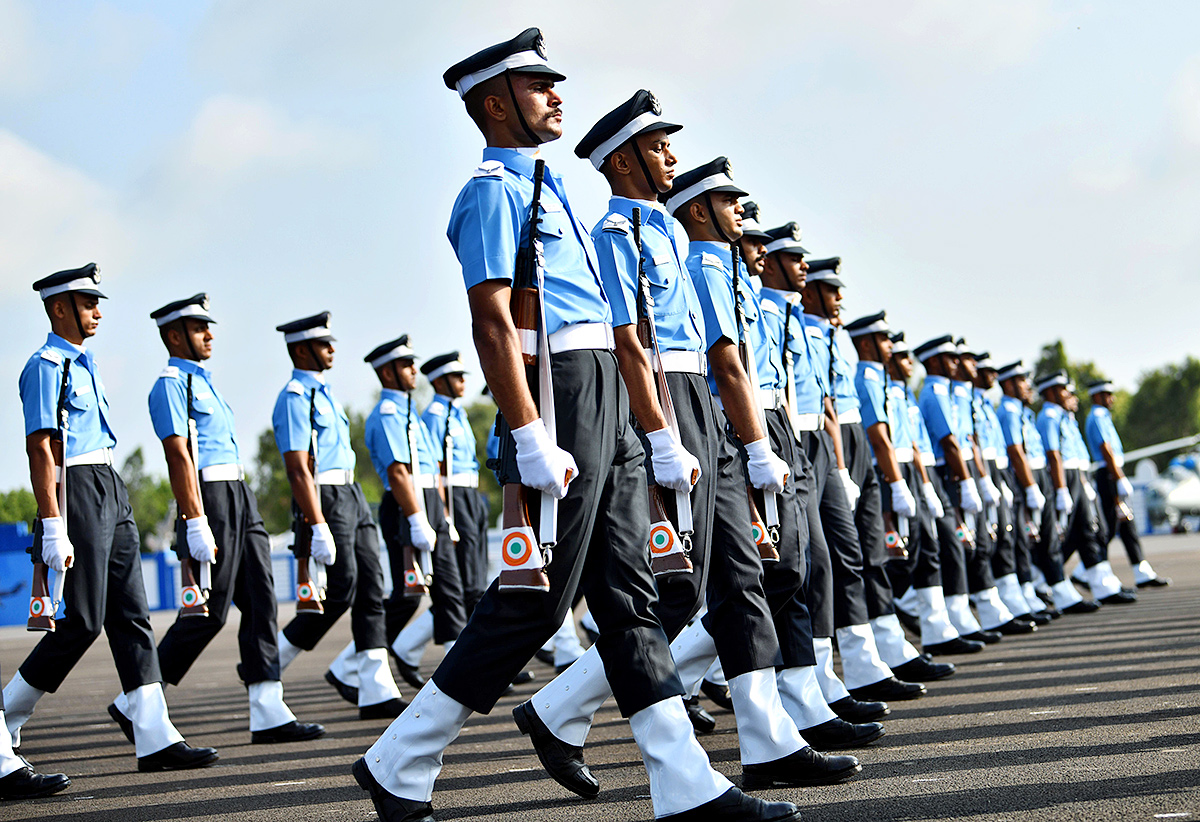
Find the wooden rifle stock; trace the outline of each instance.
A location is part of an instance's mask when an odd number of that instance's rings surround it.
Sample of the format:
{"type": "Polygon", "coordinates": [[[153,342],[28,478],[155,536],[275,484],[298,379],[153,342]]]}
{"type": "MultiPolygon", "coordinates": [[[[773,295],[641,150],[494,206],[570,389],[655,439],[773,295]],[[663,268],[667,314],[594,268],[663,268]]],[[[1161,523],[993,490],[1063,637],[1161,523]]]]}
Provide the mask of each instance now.
{"type": "Polygon", "coordinates": [[[770,529],[761,514],[755,497],[763,498],[764,493],[747,485],[747,494],[751,520],[753,538],[758,548],[761,561],[780,561],[780,555],[775,546],[778,537],[773,538],[770,529]]]}
{"type": "MultiPolygon", "coordinates": [[[[192,566],[197,562],[191,557],[186,535],[186,526],[177,528],[177,539],[182,543],[182,548],[179,552],[181,579],[180,607],[179,618],[206,617],[210,614],[204,586],[197,578],[192,566]]],[[[188,445],[189,455],[196,471],[197,493],[201,514],[204,513],[199,469],[198,436],[196,422],[192,414],[193,391],[192,387],[193,375],[189,373],[187,380],[188,445]]],[[[183,521],[182,514],[178,520],[183,521]]]]}
{"type": "MultiPolygon", "coordinates": [[[[317,564],[312,558],[311,548],[312,538],[312,526],[304,515],[298,503],[293,498],[293,531],[294,539],[292,550],[297,560],[297,600],[296,611],[301,612],[323,613],[322,599],[324,598],[319,579],[319,572],[311,573],[309,563],[317,564]]],[[[313,479],[313,488],[318,508],[321,504],[320,487],[316,481],[317,467],[316,451],[317,435],[315,424],[315,388],[310,393],[310,427],[309,466],[313,479]]]]}
{"type": "MultiPolygon", "coordinates": [[[[35,555],[27,631],[54,632],[56,626],[55,615],[63,597],[66,570],[56,574],[53,595],[48,585],[49,567],[42,559],[42,548],[43,532],[40,523],[35,530],[35,541],[31,552],[35,555]]],[[[63,521],[64,529],[68,529],[67,490],[67,469],[66,458],[69,427],[69,414],[66,404],[66,397],[69,385],[69,372],[72,360],[64,357],[57,407],[58,421],[57,437],[51,440],[51,449],[57,472],[56,493],[60,516],[63,521]]]]}
{"type": "Polygon", "coordinates": [[[889,561],[898,560],[906,560],[909,556],[907,535],[901,533],[902,526],[907,526],[907,518],[898,518],[894,512],[883,512],[883,518],[885,529],[885,543],[889,561]]]}

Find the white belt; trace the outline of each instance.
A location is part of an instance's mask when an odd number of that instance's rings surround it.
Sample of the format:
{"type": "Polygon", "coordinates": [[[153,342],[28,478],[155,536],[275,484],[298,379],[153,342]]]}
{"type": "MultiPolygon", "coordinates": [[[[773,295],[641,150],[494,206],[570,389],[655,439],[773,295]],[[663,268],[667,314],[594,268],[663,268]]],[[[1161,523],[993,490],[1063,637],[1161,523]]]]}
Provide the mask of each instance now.
{"type": "Polygon", "coordinates": [[[1074,459],[1069,460],[1064,460],[1063,465],[1065,469],[1086,470],[1090,464],[1088,460],[1074,459]]]}
{"type": "MultiPolygon", "coordinates": [[[[758,401],[761,408],[765,411],[777,409],[784,403],[784,389],[765,389],[759,388],[757,392],[758,401]]],[[[724,406],[719,396],[714,396],[714,400],[719,408],[724,412],[724,406]]]]}
{"type": "Polygon", "coordinates": [[[804,431],[817,431],[821,427],[824,415],[817,413],[811,413],[807,414],[799,414],[795,415],[796,425],[797,430],[804,431]]]}
{"type": "Polygon", "coordinates": [[[1027,464],[1030,470],[1040,470],[1046,468],[1046,461],[1044,457],[1027,457],[1027,464]]]}
{"type": "MultiPolygon", "coordinates": [[[[662,351],[659,361],[664,372],[678,372],[698,374],[703,376],[707,376],[707,357],[703,352],[673,350],[671,351],[662,351]]],[[[646,354],[653,364],[654,360],[653,351],[645,349],[646,354]]]]}
{"type": "Polygon", "coordinates": [[[992,446],[981,448],[981,455],[986,460],[997,460],[997,449],[992,446]]]}
{"type": "Polygon", "coordinates": [[[1123,454],[1114,454],[1114,462],[1117,467],[1123,467],[1125,463],[1125,459],[1123,454]]]}
{"type": "MultiPolygon", "coordinates": [[[[69,457],[66,460],[66,466],[70,467],[78,465],[111,465],[113,462],[111,448],[102,448],[89,452],[69,457]]],[[[61,478],[61,468],[55,465],[55,481],[58,482],[61,478]]]]}
{"type": "Polygon", "coordinates": [[[201,480],[208,482],[221,481],[239,481],[245,479],[245,473],[243,467],[237,464],[221,464],[204,467],[200,471],[201,480]]]}
{"type": "Polygon", "coordinates": [[[432,474],[422,473],[412,478],[415,487],[425,489],[436,488],[436,475],[432,474]]]}
{"type": "Polygon", "coordinates": [[[1009,460],[1006,454],[997,452],[994,458],[995,463],[997,468],[1001,470],[1006,470],[1009,466],[1009,460]]]}
{"type": "Polygon", "coordinates": [[[344,469],[332,469],[318,472],[316,476],[316,481],[318,485],[349,485],[354,483],[354,474],[352,470],[344,469]]]}
{"type": "Polygon", "coordinates": [[[838,419],[840,424],[852,424],[861,422],[861,414],[859,408],[853,408],[843,412],[838,412],[838,419]]]}
{"type": "Polygon", "coordinates": [[[593,349],[614,350],[615,344],[612,327],[604,323],[579,323],[565,326],[549,336],[548,342],[551,353],[557,353],[575,350],[593,349]]]}
{"type": "Polygon", "coordinates": [[[903,463],[912,463],[914,454],[911,447],[901,447],[897,448],[894,448],[894,453],[898,462],[903,463]]]}
{"type": "Polygon", "coordinates": [[[448,485],[452,487],[456,487],[477,488],[479,480],[478,474],[472,473],[456,473],[448,476],[448,485]]]}
{"type": "Polygon", "coordinates": [[[936,460],[934,456],[931,452],[921,452],[921,464],[925,466],[932,466],[936,464],[936,460]]]}

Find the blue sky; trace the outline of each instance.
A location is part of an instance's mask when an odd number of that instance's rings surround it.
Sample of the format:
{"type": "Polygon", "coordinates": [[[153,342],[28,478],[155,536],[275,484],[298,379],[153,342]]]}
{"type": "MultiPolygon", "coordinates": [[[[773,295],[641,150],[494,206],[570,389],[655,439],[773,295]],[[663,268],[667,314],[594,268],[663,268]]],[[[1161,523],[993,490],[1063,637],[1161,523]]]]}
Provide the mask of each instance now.
{"type": "Polygon", "coordinates": [[[218,385],[237,412],[241,442],[251,448],[290,369],[276,324],[320,310],[332,310],[340,357],[330,378],[346,405],[365,408],[376,387],[362,356],[380,342],[407,331],[425,355],[460,347],[473,362],[463,286],[444,231],[452,200],[479,158],[481,140],[440,78],[448,64],[534,24],[544,29],[552,64],[565,72],[565,138],[545,150],[586,222],[602,217],[607,196],[601,177],[570,151],[597,118],[644,86],[685,129],[673,138],[684,169],[725,153],[771,225],[797,219],[814,255],[842,255],[851,317],[885,308],[914,341],[953,331],[1005,359],[1035,356],[1041,344],[1062,335],[1073,358],[1092,359],[1127,387],[1140,372],[1195,352],[1200,259],[1200,4],[923,0],[750,3],[429,3],[280,1],[175,3],[0,0],[0,315],[8,329],[0,376],[10,392],[0,406],[0,489],[26,483],[16,376],[47,330],[31,281],[56,270],[98,261],[111,297],[95,350],[109,390],[122,457],[138,443],[161,466],[144,399],[166,359],[148,313],[165,302],[208,290],[219,325],[213,366],[218,385]]]}

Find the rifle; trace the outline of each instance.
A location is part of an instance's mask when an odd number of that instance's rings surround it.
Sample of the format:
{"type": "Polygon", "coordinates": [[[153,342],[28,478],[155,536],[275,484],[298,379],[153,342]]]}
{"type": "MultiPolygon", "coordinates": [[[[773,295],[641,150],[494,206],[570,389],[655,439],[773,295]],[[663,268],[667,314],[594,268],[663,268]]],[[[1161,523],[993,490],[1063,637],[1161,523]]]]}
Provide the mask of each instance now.
{"type": "MultiPolygon", "coordinates": [[[[297,611],[323,613],[324,586],[321,578],[325,575],[322,564],[313,561],[314,571],[310,576],[309,564],[312,538],[311,527],[294,497],[293,500],[293,530],[294,542],[291,548],[297,560],[297,611]]],[[[315,421],[315,389],[310,389],[310,428],[309,465],[313,478],[313,487],[318,511],[321,505],[320,488],[316,481],[317,464],[317,431],[315,421]]]]}
{"type": "MultiPolygon", "coordinates": [[[[763,561],[778,561],[780,556],[775,546],[779,540],[779,521],[776,496],[774,492],[757,491],[748,485],[747,490],[752,526],[752,534],[763,561]],[[761,497],[766,515],[764,523],[755,499],[756,493],[761,497]]],[[[750,382],[752,399],[757,417],[764,431],[769,437],[765,415],[758,398],[759,385],[755,355],[751,348],[745,329],[745,310],[739,294],[740,271],[739,246],[736,241],[730,244],[735,318],[737,327],[739,355],[750,382]]]]}
{"type": "MultiPolygon", "coordinates": [[[[690,491],[674,491],[676,514],[679,525],[677,532],[667,513],[664,498],[665,489],[653,484],[648,488],[651,519],[649,546],[652,572],[656,575],[692,572],[693,565],[689,557],[693,530],[690,491]]],[[[640,343],[649,355],[654,372],[658,398],[669,428],[679,440],[680,431],[673,407],[662,361],[652,310],[654,303],[649,280],[645,273],[640,229],[641,209],[636,207],[632,209],[633,237],[638,256],[637,266],[638,288],[637,312],[638,316],[637,330],[640,343]]]]}
{"type": "Polygon", "coordinates": [[[889,561],[907,559],[909,555],[908,550],[908,517],[899,517],[893,512],[883,512],[883,518],[885,529],[885,543],[889,561]]]}
{"type": "MultiPolygon", "coordinates": [[[[417,551],[410,539],[403,549],[403,567],[404,571],[403,592],[406,597],[418,598],[428,593],[432,570],[429,552],[417,551]]],[[[420,481],[420,460],[413,421],[412,405],[413,401],[410,394],[408,401],[406,424],[406,436],[409,444],[410,476],[413,484],[419,512],[426,513],[423,490],[420,481]]]]}
{"type": "MultiPolygon", "coordinates": [[[[541,220],[540,205],[545,169],[544,160],[537,159],[534,166],[533,191],[526,240],[518,252],[513,277],[512,312],[520,341],[528,380],[551,443],[556,445],[556,433],[549,347],[545,321],[544,278],[544,260],[539,228],[541,220]],[[531,379],[530,368],[537,368],[536,379],[531,379]]],[[[551,494],[542,494],[517,482],[508,482],[503,487],[502,538],[503,567],[499,576],[498,588],[502,591],[526,590],[549,591],[550,583],[544,567],[552,561],[552,550],[557,538],[557,499],[551,494]],[[528,516],[529,497],[536,494],[540,497],[540,512],[538,532],[534,532],[528,516]]],[[[502,464],[512,465],[515,461],[515,446],[506,421],[501,414],[497,428],[502,450],[502,464]]]]}
{"type": "Polygon", "coordinates": [[[447,407],[447,413],[446,426],[443,441],[442,473],[444,478],[445,503],[446,517],[451,541],[456,544],[460,542],[460,537],[457,531],[455,521],[455,506],[453,493],[452,478],[454,474],[453,467],[453,436],[450,429],[451,418],[453,411],[452,400],[447,407]]]}
{"type": "MultiPolygon", "coordinates": [[[[56,626],[55,615],[64,595],[65,571],[56,573],[55,582],[52,595],[48,583],[49,568],[42,559],[41,548],[43,536],[40,528],[35,528],[35,544],[30,551],[35,556],[27,630],[53,632],[56,626]]],[[[56,490],[59,512],[67,529],[67,468],[66,464],[67,438],[69,431],[69,412],[66,405],[66,397],[69,386],[69,371],[72,359],[63,357],[63,370],[57,404],[58,428],[51,444],[57,475],[56,490]]]]}
{"type": "MultiPolygon", "coordinates": [[[[208,601],[208,593],[211,589],[211,563],[205,562],[199,564],[199,583],[195,578],[192,568],[194,562],[188,549],[185,527],[176,532],[182,532],[184,549],[180,558],[181,584],[181,605],[179,617],[205,617],[209,615],[208,601]]],[[[196,475],[197,498],[200,514],[204,514],[199,463],[198,432],[197,424],[192,412],[193,396],[193,375],[189,373],[187,379],[188,449],[196,475]]]]}

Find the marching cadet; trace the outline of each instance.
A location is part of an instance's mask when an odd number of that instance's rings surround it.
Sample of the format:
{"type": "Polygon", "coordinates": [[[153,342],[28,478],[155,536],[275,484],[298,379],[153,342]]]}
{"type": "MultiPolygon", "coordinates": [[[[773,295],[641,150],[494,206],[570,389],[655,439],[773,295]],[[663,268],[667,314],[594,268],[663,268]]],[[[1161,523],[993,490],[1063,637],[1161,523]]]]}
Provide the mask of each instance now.
{"type": "MultiPolygon", "coordinates": [[[[1013,477],[1023,492],[1025,505],[1018,510],[1018,536],[1026,541],[1036,570],[1041,573],[1050,591],[1051,605],[1042,609],[1053,618],[1062,613],[1090,613],[1100,607],[1093,600],[1084,600],[1064,574],[1059,523],[1054,506],[1047,504],[1049,497],[1056,495],[1047,464],[1047,456],[1032,406],[1033,393],[1028,371],[1019,360],[999,368],[997,376],[1004,394],[997,411],[1005,441],[1013,477]]],[[[1025,600],[1036,613],[1039,599],[1035,591],[1035,583],[1031,580],[1021,580],[1025,600]]]]}
{"type": "MultiPolygon", "coordinates": [[[[919,400],[919,407],[931,438],[936,470],[948,495],[957,529],[966,531],[963,522],[970,521],[984,509],[970,466],[974,462],[973,443],[969,440],[970,420],[961,421],[962,411],[955,398],[953,382],[958,368],[958,348],[952,336],[947,335],[926,341],[912,351],[927,371],[919,400]]],[[[943,589],[948,614],[961,639],[971,642],[983,642],[979,625],[970,610],[966,555],[963,540],[946,534],[942,528],[940,539],[943,589]]],[[[981,647],[962,647],[961,652],[981,651],[981,647]]],[[[970,391],[968,387],[967,400],[969,405],[970,391]]]]}
{"type": "Polygon", "coordinates": [[[348,418],[342,405],[334,398],[324,372],[332,367],[335,351],[329,323],[329,311],[278,326],[295,369],[277,399],[272,418],[275,441],[282,455],[298,513],[294,526],[298,543],[305,528],[311,532],[311,558],[326,567],[329,580],[322,611],[299,611],[277,637],[281,668],[286,668],[302,650],[312,650],[343,613],[351,609],[352,642],[336,657],[325,677],[346,700],[358,705],[361,719],[396,717],[404,706],[390,670],[385,632],[383,578],[376,526],[354,473],[356,458],[351,444],[348,418]]]}
{"type": "MultiPolygon", "coordinates": [[[[534,176],[545,167],[533,156],[539,144],[561,137],[562,99],[554,85],[565,77],[548,66],[540,32],[535,27],[459,62],[443,75],[447,86],[457,91],[487,143],[482,160],[456,201],[447,233],[462,266],[481,368],[500,409],[501,478],[557,500],[557,538],[551,562],[543,567],[549,590],[501,590],[497,581],[489,587],[463,632],[412,704],[352,768],[384,822],[431,819],[432,786],[441,768],[442,752],[455,739],[472,711],[489,712],[525,662],[559,628],[580,584],[601,630],[597,645],[606,670],[621,672],[609,683],[650,773],[650,792],[656,818],[674,820],[793,820],[800,814],[791,803],[767,803],[745,795],[714,770],[695,738],[681,698],[683,692],[663,629],[651,610],[656,594],[647,556],[649,517],[644,452],[629,422],[629,409],[653,408],[652,385],[631,379],[623,386],[613,348],[612,314],[605,296],[591,238],[573,214],[560,177],[548,171],[537,188],[534,176]],[[552,369],[553,430],[549,430],[528,385],[520,340],[510,306],[516,274],[513,264],[523,239],[542,245],[527,262],[537,266],[545,314],[540,325],[552,362],[537,359],[541,369],[552,369]],[[536,235],[522,238],[536,189],[541,197],[536,235]]],[[[666,453],[651,453],[656,470],[691,483],[681,446],[670,442],[666,453]]]]}
{"type": "MultiPolygon", "coordinates": [[[[861,435],[861,414],[852,371],[837,342],[844,283],[840,275],[840,257],[810,260],[806,284],[800,293],[806,334],[811,337],[815,368],[827,379],[821,432],[805,447],[816,469],[820,527],[829,547],[833,575],[834,621],[846,688],[858,700],[900,700],[921,698],[927,691],[922,683],[900,680],[880,655],[870,615],[882,616],[893,612],[892,591],[881,569],[873,566],[864,574],[865,561],[855,514],[862,490],[848,468],[846,438],[861,435]]],[[[878,518],[878,484],[868,460],[854,463],[861,482],[869,476],[878,518]]],[[[926,678],[936,678],[933,668],[920,675],[926,678]]],[[[881,625],[881,631],[895,626],[881,625]]]]}
{"type": "Polygon", "coordinates": [[[1036,630],[1032,621],[1018,620],[1000,595],[992,568],[998,554],[1004,554],[1011,563],[1012,549],[1007,530],[1008,522],[1005,510],[1005,500],[994,464],[996,451],[984,405],[991,405],[977,387],[980,378],[978,366],[979,355],[960,338],[957,342],[958,349],[957,379],[952,381],[954,396],[958,404],[958,416],[962,429],[962,441],[970,443],[968,459],[985,509],[975,517],[976,548],[967,559],[969,598],[978,613],[979,635],[987,642],[998,642],[1004,635],[1025,634],[1036,630]]]}
{"type": "MultiPolygon", "coordinates": [[[[158,657],[165,681],[177,686],[226,621],[231,602],[240,612],[238,673],[248,688],[250,737],[253,743],[303,741],[324,735],[323,726],[299,722],[284,702],[277,642],[276,602],[268,536],[242,468],[232,411],[212,383],[211,373],[201,364],[211,357],[213,333],[207,293],[167,304],[151,313],[170,357],[149,395],[149,410],[155,431],[162,443],[179,515],[176,537],[181,562],[211,563],[213,583],[206,600],[207,614],[190,616],[182,612],[158,645],[158,657]],[[196,452],[192,452],[192,430],[195,434],[196,452]]],[[[119,695],[108,711],[133,741],[125,694],[119,695]]]]}
{"type": "MultiPolygon", "coordinates": [[[[882,527],[884,511],[891,520],[887,526],[897,547],[906,533],[918,532],[912,543],[912,566],[921,568],[916,577],[908,571],[905,588],[915,580],[914,590],[940,586],[940,564],[930,559],[929,554],[936,550],[936,538],[930,525],[941,505],[927,512],[924,522],[918,521],[920,512],[930,506],[924,483],[920,486],[921,503],[917,496],[919,473],[913,466],[915,450],[908,417],[904,385],[891,386],[887,368],[894,353],[885,311],[857,319],[844,327],[858,355],[855,379],[862,421],[860,426],[870,447],[868,452],[860,442],[851,447],[867,453],[855,454],[854,460],[873,457],[874,469],[882,480],[879,486],[881,510],[874,513],[882,527]],[[923,527],[927,531],[924,539],[919,532],[923,527]],[[924,550],[926,558],[917,557],[924,550]]],[[[883,657],[900,676],[909,676],[922,682],[952,676],[957,671],[952,664],[935,663],[915,651],[905,638],[896,613],[890,578],[895,563],[893,550],[885,545],[884,556],[877,571],[888,579],[887,591],[879,591],[878,597],[887,596],[887,613],[872,618],[872,626],[883,657]]],[[[935,644],[950,636],[946,634],[933,637],[935,644]]],[[[854,442],[857,438],[852,429],[846,441],[854,442]]],[[[938,609],[938,618],[945,615],[944,609],[938,609]]]]}
{"type": "MultiPolygon", "coordinates": [[[[1015,623],[1027,623],[1032,626],[1048,624],[1051,617],[1035,614],[1023,595],[1018,574],[1018,530],[1016,522],[1016,494],[1023,490],[1010,483],[1009,460],[1005,440],[995,406],[987,394],[996,387],[997,369],[991,361],[990,352],[980,352],[975,361],[976,370],[973,392],[980,452],[993,484],[999,488],[1002,499],[997,507],[996,530],[996,546],[991,561],[991,571],[997,596],[1012,615],[1015,623]]],[[[1013,624],[1002,624],[995,615],[990,622],[981,622],[986,629],[991,625],[1002,633],[1029,633],[1013,624]]],[[[972,594],[982,621],[984,613],[995,613],[996,609],[978,601],[972,594]]]]}
{"type": "Polygon", "coordinates": [[[889,563],[888,570],[894,591],[901,594],[896,601],[897,614],[910,616],[910,626],[921,637],[922,657],[928,659],[935,655],[981,651],[984,644],[962,639],[950,619],[942,586],[941,563],[941,543],[944,532],[953,537],[953,525],[947,512],[951,507],[936,471],[932,445],[917,399],[909,384],[914,368],[911,350],[902,331],[890,335],[892,350],[888,362],[889,381],[888,392],[890,414],[903,434],[896,442],[896,450],[902,457],[904,444],[909,442],[913,453],[911,463],[920,490],[919,505],[929,516],[917,516],[918,528],[915,533],[910,530],[909,558],[905,564],[889,563]]]}
{"type": "Polygon", "coordinates": [[[1132,484],[1124,473],[1124,452],[1121,439],[1112,421],[1111,410],[1113,405],[1115,388],[1111,381],[1101,380],[1092,383],[1088,388],[1091,406],[1085,425],[1087,442],[1092,461],[1101,464],[1093,473],[1099,498],[1099,504],[1107,526],[1108,539],[1119,533],[1133,570],[1135,582],[1138,588],[1163,587],[1170,584],[1170,580],[1157,575],[1143,553],[1137,529],[1127,504],[1133,490],[1132,484]]]}
{"type": "Polygon", "coordinates": [[[1035,388],[1044,400],[1037,418],[1037,426],[1043,442],[1055,491],[1055,509],[1066,521],[1062,555],[1064,562],[1077,551],[1084,568],[1084,579],[1098,602],[1105,604],[1128,604],[1136,601],[1136,595],[1123,590],[1106,558],[1107,553],[1097,534],[1101,526],[1092,501],[1095,495],[1086,472],[1090,464],[1077,422],[1068,407],[1072,395],[1066,371],[1060,370],[1037,379],[1035,388]]]}
{"type": "Polygon", "coordinates": [[[31,764],[13,749],[13,741],[4,718],[4,707],[2,694],[0,694],[0,799],[28,799],[44,797],[60,792],[70,786],[71,780],[64,774],[42,774],[35,771],[31,764]]]}
{"type": "MultiPolygon", "coordinates": [[[[700,678],[718,652],[722,655],[735,708],[745,789],[822,784],[848,779],[862,768],[851,757],[825,757],[809,748],[784,708],[774,669],[781,646],[762,585],[762,563],[752,535],[742,460],[724,435],[723,418],[704,379],[711,361],[713,374],[722,374],[724,348],[708,347],[711,324],[703,298],[677,247],[675,220],[654,199],[662,193],[678,191],[687,200],[702,189],[722,203],[739,195],[725,169],[706,167],[676,176],[669,136],[681,127],[663,120],[659,104],[651,93],[643,89],[593,126],[575,150],[605,176],[612,192],[608,212],[593,230],[602,281],[611,306],[618,357],[626,381],[643,385],[645,394],[653,397],[659,368],[676,418],[673,426],[660,409],[634,408],[650,456],[649,474],[662,490],[689,490],[686,502],[692,507],[691,570],[657,575],[659,600],[654,609],[672,643],[671,650],[687,692],[688,680],[700,678]],[[699,474],[695,485],[674,475],[653,456],[682,448],[699,474]],[[653,325],[650,362],[636,331],[642,317],[653,325]],[[704,602],[707,584],[708,613],[681,634],[704,602]]],[[[539,720],[558,743],[581,747],[596,708],[610,694],[596,650],[591,650],[515,712],[523,731],[528,730],[544,762],[550,759],[539,742],[539,720]]],[[[742,423],[755,416],[744,404],[751,389],[739,362],[732,378],[743,391],[731,403],[730,418],[742,423]]],[[[557,781],[580,794],[594,798],[600,785],[581,767],[574,779],[557,781]]],[[[772,480],[786,476],[787,467],[776,459],[772,480]]],[[[766,434],[756,425],[757,440],[766,434]]],[[[793,591],[802,581],[796,573],[793,591]]],[[[735,221],[730,207],[726,222],[735,221]]]]}
{"type": "Polygon", "coordinates": [[[416,610],[426,586],[423,581],[406,579],[415,568],[408,566],[404,549],[410,547],[414,555],[427,555],[413,566],[433,572],[427,587],[433,603],[429,610],[433,640],[440,645],[451,645],[466,623],[468,614],[463,605],[462,577],[437,480],[439,450],[410,396],[417,383],[416,357],[407,334],[374,348],[364,359],[374,370],[381,385],[381,398],[365,421],[365,439],[374,466],[385,488],[378,512],[388,550],[394,589],[385,603],[388,640],[393,644],[416,610]]]}
{"type": "Polygon", "coordinates": [[[83,344],[96,333],[101,317],[98,267],[93,263],[78,269],[58,272],[32,284],[41,297],[52,329],[45,344],[27,361],[20,378],[31,483],[40,515],[34,526],[35,556],[60,575],[65,573],[64,617],[42,638],[4,689],[5,721],[14,745],[20,746],[20,731],[45,692],[55,692],[103,629],[107,635],[128,707],[140,772],[206,767],[219,757],[215,748],[190,748],[170,721],[161,685],[162,677],[150,623],[141,570],[139,537],[122,480],[112,466],[112,449],[117,442],[109,420],[109,406],[93,354],[83,344]],[[65,483],[66,511],[61,510],[55,483],[65,483]]]}

